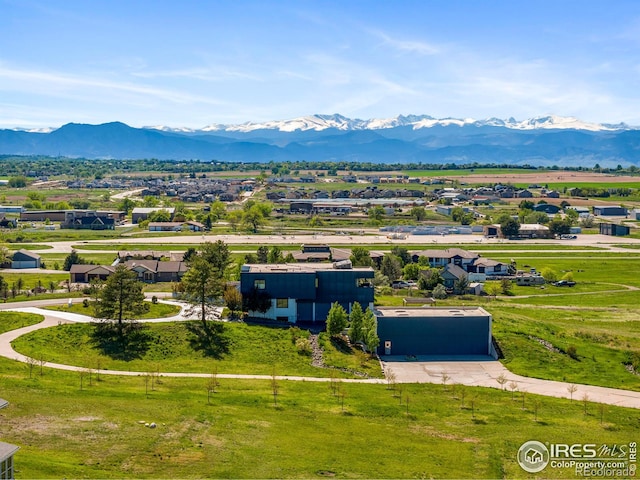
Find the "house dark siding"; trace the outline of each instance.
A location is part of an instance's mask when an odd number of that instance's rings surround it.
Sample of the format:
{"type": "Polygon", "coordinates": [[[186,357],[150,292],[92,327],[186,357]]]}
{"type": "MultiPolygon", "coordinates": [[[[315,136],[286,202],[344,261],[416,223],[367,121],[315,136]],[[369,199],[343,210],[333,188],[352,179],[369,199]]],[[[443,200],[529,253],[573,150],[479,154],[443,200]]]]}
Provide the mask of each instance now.
{"type": "Polygon", "coordinates": [[[436,309],[430,306],[428,312],[424,309],[404,309],[411,312],[407,316],[402,310],[386,309],[378,309],[378,313],[384,310],[384,313],[376,315],[378,324],[378,334],[380,341],[378,353],[385,354],[385,342],[391,342],[391,355],[490,355],[491,349],[491,316],[482,309],[473,309],[462,314],[456,313],[465,310],[443,309],[436,309]],[[424,316],[420,316],[420,310],[424,312],[424,316]]]}
{"type": "MultiPolygon", "coordinates": [[[[290,300],[292,311],[287,312],[290,321],[310,321],[321,322],[325,320],[332,303],[339,302],[348,312],[353,302],[357,301],[365,308],[372,304],[374,297],[374,291],[371,283],[374,273],[372,268],[333,268],[332,264],[244,265],[241,273],[240,290],[244,297],[249,296],[254,288],[266,293],[271,299],[285,298],[290,300]]],[[[272,309],[263,315],[267,318],[278,317],[276,309],[272,309]]]]}
{"type": "Polygon", "coordinates": [[[624,225],[612,224],[600,223],[599,228],[600,234],[614,236],[625,236],[630,234],[630,227],[624,225]]]}

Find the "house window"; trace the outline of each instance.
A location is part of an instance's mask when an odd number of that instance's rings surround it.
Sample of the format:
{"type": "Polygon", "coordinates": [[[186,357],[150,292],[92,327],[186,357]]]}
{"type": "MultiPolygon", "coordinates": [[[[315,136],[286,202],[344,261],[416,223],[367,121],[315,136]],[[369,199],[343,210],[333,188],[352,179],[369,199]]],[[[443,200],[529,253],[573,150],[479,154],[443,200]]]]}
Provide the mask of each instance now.
{"type": "Polygon", "coordinates": [[[362,287],[369,288],[367,287],[372,287],[371,280],[372,279],[366,278],[357,278],[356,281],[356,285],[358,288],[362,287]]]}
{"type": "Polygon", "coordinates": [[[10,457],[1,462],[0,463],[0,479],[14,479],[13,461],[13,457],[11,455],[10,457]]]}
{"type": "Polygon", "coordinates": [[[501,271],[501,267],[500,265],[496,265],[495,267],[494,265],[494,272],[499,272],[501,271]]]}
{"type": "Polygon", "coordinates": [[[288,298],[279,298],[277,299],[276,300],[276,308],[283,309],[289,308],[288,307],[288,298]]]}
{"type": "Polygon", "coordinates": [[[266,281],[263,279],[259,280],[254,280],[254,288],[258,290],[264,290],[266,287],[266,281]]]}

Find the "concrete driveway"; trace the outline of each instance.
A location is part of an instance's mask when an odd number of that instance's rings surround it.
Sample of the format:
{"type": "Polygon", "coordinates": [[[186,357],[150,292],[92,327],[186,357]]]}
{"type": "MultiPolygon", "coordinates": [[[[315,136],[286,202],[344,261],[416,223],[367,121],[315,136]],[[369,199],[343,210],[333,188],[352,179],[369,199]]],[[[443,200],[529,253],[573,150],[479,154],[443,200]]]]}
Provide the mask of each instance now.
{"type": "MultiPolygon", "coordinates": [[[[561,398],[570,398],[569,388],[572,384],[564,382],[553,381],[521,376],[510,372],[503,364],[489,356],[483,357],[417,357],[408,361],[405,357],[382,357],[383,367],[386,375],[393,374],[398,383],[442,383],[446,375],[446,384],[456,384],[497,388],[503,388],[510,391],[510,385],[512,381],[516,386],[516,390],[542,395],[561,398]],[[507,380],[503,387],[498,383],[498,379],[502,374],[507,380]]],[[[640,409],[640,392],[578,384],[577,389],[573,394],[573,400],[581,400],[586,393],[589,401],[593,402],[640,409]]]]}

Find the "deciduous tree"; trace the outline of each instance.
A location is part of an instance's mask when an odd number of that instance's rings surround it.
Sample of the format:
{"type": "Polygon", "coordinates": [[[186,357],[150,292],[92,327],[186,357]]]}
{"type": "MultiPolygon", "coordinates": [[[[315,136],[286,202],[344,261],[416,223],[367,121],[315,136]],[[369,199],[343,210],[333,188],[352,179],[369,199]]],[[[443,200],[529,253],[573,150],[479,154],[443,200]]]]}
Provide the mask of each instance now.
{"type": "Polygon", "coordinates": [[[330,336],[336,336],[340,334],[347,326],[348,320],[347,321],[348,316],[345,310],[338,302],[334,302],[329,310],[328,315],[326,321],[326,329],[330,336]]]}

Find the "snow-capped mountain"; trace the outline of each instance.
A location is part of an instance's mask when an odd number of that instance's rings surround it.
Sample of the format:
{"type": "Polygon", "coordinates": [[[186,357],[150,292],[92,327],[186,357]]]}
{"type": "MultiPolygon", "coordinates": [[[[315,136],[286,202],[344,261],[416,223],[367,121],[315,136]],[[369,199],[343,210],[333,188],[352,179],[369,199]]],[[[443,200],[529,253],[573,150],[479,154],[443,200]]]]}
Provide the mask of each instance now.
{"type": "Polygon", "coordinates": [[[482,163],[547,166],[594,166],[640,165],[640,129],[619,125],[603,125],[583,122],[571,117],[544,116],[522,121],[492,118],[481,120],[448,118],[438,119],[425,115],[410,115],[384,119],[350,119],[340,115],[311,115],[290,120],[236,125],[212,125],[199,130],[161,126],[146,128],[133,128],[120,122],[91,125],[71,123],[46,133],[10,130],[0,130],[0,154],[66,156],[70,157],[123,159],[154,158],[172,160],[255,162],[288,161],[326,161],[388,163],[459,164],[482,163]]]}
{"type": "Polygon", "coordinates": [[[287,120],[277,120],[265,122],[248,122],[234,125],[224,124],[211,124],[200,129],[174,128],[163,126],[143,127],[167,132],[186,133],[209,133],[232,132],[247,133],[262,130],[269,130],[285,132],[321,131],[331,129],[343,131],[366,130],[378,130],[402,127],[410,127],[415,130],[419,129],[439,127],[501,127],[516,130],[579,130],[595,132],[626,130],[630,128],[623,123],[614,125],[584,122],[574,117],[565,117],[552,115],[536,117],[522,121],[518,121],[513,118],[506,119],[490,118],[484,120],[448,118],[437,119],[428,115],[401,115],[392,118],[363,120],[359,119],[350,119],[339,114],[329,115],[316,114],[287,120]]]}

